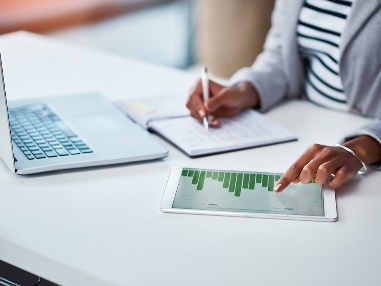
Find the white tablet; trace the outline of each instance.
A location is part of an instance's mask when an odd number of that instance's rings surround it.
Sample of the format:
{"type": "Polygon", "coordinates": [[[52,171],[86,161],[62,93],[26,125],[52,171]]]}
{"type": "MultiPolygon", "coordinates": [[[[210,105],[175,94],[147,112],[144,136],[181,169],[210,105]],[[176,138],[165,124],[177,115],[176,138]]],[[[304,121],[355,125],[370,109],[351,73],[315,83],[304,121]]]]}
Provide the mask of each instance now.
{"type": "Polygon", "coordinates": [[[160,207],[162,212],[213,215],[247,217],[303,220],[324,221],[337,221],[335,190],[326,185],[322,186],[313,182],[306,184],[290,184],[281,194],[273,191],[274,186],[282,174],[278,173],[252,172],[241,171],[221,170],[200,169],[180,167],[172,167],[160,207]]]}

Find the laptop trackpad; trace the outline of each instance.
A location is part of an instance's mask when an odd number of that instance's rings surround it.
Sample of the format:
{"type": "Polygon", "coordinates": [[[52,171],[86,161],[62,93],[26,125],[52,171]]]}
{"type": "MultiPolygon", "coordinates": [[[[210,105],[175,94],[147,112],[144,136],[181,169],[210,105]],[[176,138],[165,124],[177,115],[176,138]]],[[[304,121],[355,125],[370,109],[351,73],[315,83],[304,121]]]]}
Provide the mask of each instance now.
{"type": "Polygon", "coordinates": [[[126,120],[121,120],[121,118],[115,116],[111,113],[98,113],[94,114],[90,114],[75,116],[74,119],[76,123],[82,128],[87,131],[94,132],[102,132],[103,135],[125,131],[128,123],[130,123],[126,120]]]}

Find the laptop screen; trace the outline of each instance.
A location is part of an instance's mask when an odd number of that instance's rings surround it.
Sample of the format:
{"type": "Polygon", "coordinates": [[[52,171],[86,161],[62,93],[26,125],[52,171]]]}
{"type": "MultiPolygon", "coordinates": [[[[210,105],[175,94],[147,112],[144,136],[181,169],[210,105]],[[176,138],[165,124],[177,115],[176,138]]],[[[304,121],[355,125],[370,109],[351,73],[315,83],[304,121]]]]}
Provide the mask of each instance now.
{"type": "Polygon", "coordinates": [[[0,55],[0,157],[11,171],[15,172],[14,160],[12,144],[9,122],[7,102],[6,95],[4,80],[2,60],[0,55]]]}

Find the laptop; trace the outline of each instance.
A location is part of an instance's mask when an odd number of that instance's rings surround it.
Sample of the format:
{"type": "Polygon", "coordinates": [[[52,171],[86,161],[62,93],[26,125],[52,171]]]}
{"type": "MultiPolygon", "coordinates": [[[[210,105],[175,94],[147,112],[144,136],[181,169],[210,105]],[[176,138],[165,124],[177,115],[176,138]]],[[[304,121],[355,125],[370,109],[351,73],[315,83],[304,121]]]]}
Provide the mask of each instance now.
{"type": "Polygon", "coordinates": [[[126,117],[114,104],[103,96],[95,93],[53,97],[48,98],[7,102],[5,80],[2,62],[0,54],[0,156],[2,160],[11,171],[18,174],[31,174],[59,170],[151,160],[166,157],[168,152],[153,136],[126,117]]]}

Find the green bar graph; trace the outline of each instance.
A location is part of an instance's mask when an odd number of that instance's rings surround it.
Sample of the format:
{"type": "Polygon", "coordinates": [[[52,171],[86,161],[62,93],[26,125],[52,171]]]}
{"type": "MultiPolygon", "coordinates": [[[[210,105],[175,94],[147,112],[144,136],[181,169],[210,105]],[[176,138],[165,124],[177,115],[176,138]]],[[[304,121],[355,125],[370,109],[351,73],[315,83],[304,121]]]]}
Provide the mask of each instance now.
{"type": "Polygon", "coordinates": [[[237,176],[235,187],[235,196],[238,197],[240,196],[241,192],[242,185],[243,175],[242,173],[238,173],[237,176]]]}
{"type": "Polygon", "coordinates": [[[322,186],[314,183],[308,184],[295,184],[291,185],[281,194],[274,194],[274,186],[280,178],[282,174],[276,173],[257,172],[241,171],[230,171],[212,170],[193,168],[182,168],[180,171],[181,176],[178,183],[173,208],[231,211],[246,212],[255,212],[278,213],[308,215],[319,215],[324,214],[324,209],[322,191],[322,186]]]}
{"type": "Polygon", "coordinates": [[[235,185],[237,177],[237,173],[232,173],[231,176],[229,188],[229,192],[234,192],[235,190],[235,185]]]}
{"type": "Polygon", "coordinates": [[[270,192],[274,190],[274,180],[275,176],[273,175],[269,175],[268,190],[269,192],[270,190],[270,192]]]}
{"type": "Polygon", "coordinates": [[[188,170],[184,169],[183,168],[181,176],[182,175],[183,176],[187,176],[188,174],[188,170]]]}
{"type": "Polygon", "coordinates": [[[197,190],[202,190],[203,188],[206,175],[206,171],[201,171],[197,186],[197,190]]]}
{"type": "MultiPolygon", "coordinates": [[[[258,173],[242,172],[227,172],[206,170],[190,169],[183,169],[181,173],[182,178],[188,177],[192,185],[196,186],[195,191],[202,191],[205,186],[205,182],[209,180],[220,182],[222,184],[222,188],[227,189],[229,192],[234,194],[234,196],[239,197],[243,190],[248,191],[253,191],[258,189],[262,189],[272,193],[275,183],[280,179],[281,175],[279,174],[258,173]]],[[[314,183],[312,179],[311,183],[314,183]]]]}
{"type": "Polygon", "coordinates": [[[264,174],[262,178],[262,187],[267,187],[268,185],[268,175],[266,175],[264,174]]]}
{"type": "Polygon", "coordinates": [[[230,179],[230,173],[225,173],[223,184],[223,188],[227,188],[229,187],[230,179]]]}
{"type": "Polygon", "coordinates": [[[249,177],[249,189],[254,190],[255,186],[255,174],[250,174],[249,177]]]}
{"type": "Polygon", "coordinates": [[[199,177],[200,173],[200,171],[195,171],[194,174],[192,181],[192,184],[197,184],[198,182],[199,177]]]}
{"type": "Polygon", "coordinates": [[[243,183],[242,187],[246,189],[250,188],[249,187],[249,174],[244,174],[243,183]]]}
{"type": "Polygon", "coordinates": [[[262,174],[257,174],[256,177],[256,183],[261,183],[262,181],[262,174]]]}

